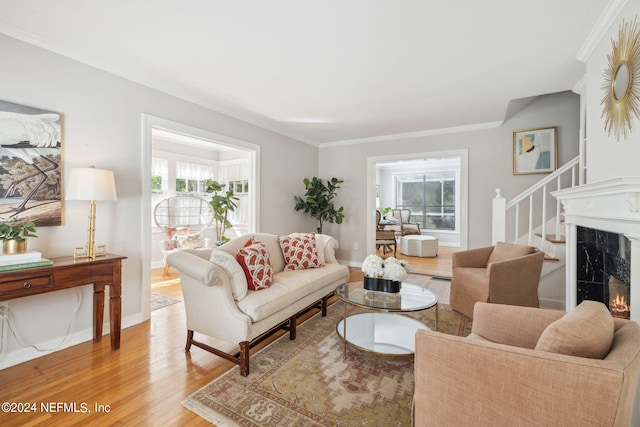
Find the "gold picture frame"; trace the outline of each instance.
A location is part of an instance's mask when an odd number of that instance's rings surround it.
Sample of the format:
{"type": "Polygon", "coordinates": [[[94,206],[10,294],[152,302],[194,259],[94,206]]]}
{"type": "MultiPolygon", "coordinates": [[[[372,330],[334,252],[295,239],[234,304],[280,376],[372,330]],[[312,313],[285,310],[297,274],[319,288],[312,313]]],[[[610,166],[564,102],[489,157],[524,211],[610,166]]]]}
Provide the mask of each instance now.
{"type": "Polygon", "coordinates": [[[632,22],[623,21],[619,28],[618,39],[612,41],[612,54],[608,56],[608,65],[604,73],[604,83],[602,87],[605,93],[601,103],[603,107],[602,116],[605,122],[605,129],[610,137],[613,134],[618,142],[621,137],[626,138],[632,128],[632,118],[640,119],[640,33],[637,22],[637,18],[632,22]]]}
{"type": "Polygon", "coordinates": [[[540,174],[551,173],[557,169],[557,127],[549,127],[545,128],[538,128],[513,131],[513,175],[532,174],[540,174]]]}

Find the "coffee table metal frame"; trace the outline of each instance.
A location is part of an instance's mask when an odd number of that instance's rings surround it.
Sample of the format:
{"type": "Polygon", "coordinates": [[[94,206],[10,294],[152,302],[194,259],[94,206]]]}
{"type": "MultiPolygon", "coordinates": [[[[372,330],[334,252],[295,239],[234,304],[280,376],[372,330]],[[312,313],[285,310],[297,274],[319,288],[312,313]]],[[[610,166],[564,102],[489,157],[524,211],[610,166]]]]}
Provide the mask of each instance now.
{"type": "MultiPolygon", "coordinates": [[[[402,283],[400,292],[396,294],[364,290],[363,281],[346,283],[336,287],[335,294],[338,299],[342,300],[344,309],[342,324],[342,337],[344,344],[343,357],[346,358],[347,344],[347,318],[362,315],[362,313],[350,316],[347,316],[347,304],[373,311],[394,314],[421,311],[435,307],[435,323],[436,331],[438,328],[438,301],[437,296],[430,291],[422,287],[406,283],[402,283]]],[[[351,344],[368,351],[377,352],[371,348],[361,347],[349,342],[351,344]]],[[[419,323],[417,320],[403,316],[402,317],[408,320],[419,323]]],[[[337,326],[339,334],[339,328],[340,322],[337,326]]],[[[375,314],[371,314],[373,319],[375,314]]]]}

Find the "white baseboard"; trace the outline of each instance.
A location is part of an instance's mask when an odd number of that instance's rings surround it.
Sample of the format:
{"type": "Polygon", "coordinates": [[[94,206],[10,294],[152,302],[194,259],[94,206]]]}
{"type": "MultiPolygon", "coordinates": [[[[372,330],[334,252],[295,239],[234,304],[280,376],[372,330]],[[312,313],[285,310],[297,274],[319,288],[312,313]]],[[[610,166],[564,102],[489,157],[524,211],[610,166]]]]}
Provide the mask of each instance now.
{"type": "MultiPolygon", "coordinates": [[[[93,340],[93,326],[73,333],[61,342],[64,337],[59,337],[43,342],[34,344],[39,348],[50,349],[40,351],[32,347],[26,347],[18,349],[6,354],[0,354],[0,370],[31,360],[51,354],[78,344],[93,340]]],[[[121,329],[124,329],[139,324],[143,322],[143,315],[141,313],[129,316],[122,319],[121,329]]],[[[108,321],[103,324],[103,337],[110,335],[110,324],[108,321]]],[[[8,330],[9,329],[5,329],[5,334],[8,330]]]]}

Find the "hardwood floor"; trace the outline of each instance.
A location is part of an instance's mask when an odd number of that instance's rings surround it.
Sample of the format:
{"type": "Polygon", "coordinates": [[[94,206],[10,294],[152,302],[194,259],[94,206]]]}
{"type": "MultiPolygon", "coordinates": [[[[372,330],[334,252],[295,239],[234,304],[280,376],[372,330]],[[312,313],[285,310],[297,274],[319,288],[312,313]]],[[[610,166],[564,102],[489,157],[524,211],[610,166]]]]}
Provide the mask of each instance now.
{"type": "MultiPolygon", "coordinates": [[[[424,258],[416,257],[411,257],[401,254],[398,249],[396,253],[396,258],[407,260],[411,266],[411,273],[421,274],[451,279],[451,268],[452,254],[460,250],[461,249],[455,247],[439,246],[438,251],[438,255],[435,257],[428,257],[424,258]]],[[[388,252],[384,255],[380,249],[376,254],[382,257],[393,255],[394,254],[388,252]]]]}
{"type": "MultiPolygon", "coordinates": [[[[0,371],[0,402],[8,402],[21,412],[3,412],[0,418],[2,426],[87,426],[141,425],[186,426],[209,425],[205,421],[181,405],[185,398],[236,365],[195,347],[188,353],[184,351],[186,333],[184,304],[178,303],[151,312],[151,321],[122,330],[121,349],[112,352],[108,336],[99,343],[86,342],[0,371]],[[33,411],[25,410],[25,404],[36,405],[28,407],[33,411]],[[43,409],[49,404],[49,412],[43,409]]],[[[450,250],[442,248],[437,258],[409,258],[413,273],[427,271],[443,276],[450,275],[450,250]]],[[[155,285],[152,290],[177,299],[182,299],[179,282],[159,284],[163,279],[161,270],[152,274],[155,285]]],[[[258,350],[285,332],[279,332],[252,351],[258,350]]],[[[351,268],[354,279],[361,275],[360,269],[351,268]]],[[[176,270],[170,269],[169,274],[177,278],[176,270]]]]}

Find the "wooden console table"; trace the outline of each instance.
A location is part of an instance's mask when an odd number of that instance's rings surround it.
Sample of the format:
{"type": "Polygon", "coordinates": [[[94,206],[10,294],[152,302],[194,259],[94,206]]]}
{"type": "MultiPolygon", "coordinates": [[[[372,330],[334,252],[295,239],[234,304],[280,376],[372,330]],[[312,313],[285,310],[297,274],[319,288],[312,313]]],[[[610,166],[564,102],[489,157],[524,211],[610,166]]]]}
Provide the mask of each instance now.
{"type": "Polygon", "coordinates": [[[48,266],[9,271],[0,273],[0,301],[8,300],[91,284],[94,284],[93,313],[94,330],[93,339],[95,343],[101,341],[104,312],[104,296],[105,286],[110,286],[110,323],[111,349],[118,349],[120,345],[121,321],[121,261],[127,257],[111,254],[93,260],[83,259],[75,259],[71,256],[67,257],[52,258],[53,265],[48,266]]]}

